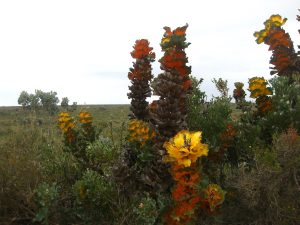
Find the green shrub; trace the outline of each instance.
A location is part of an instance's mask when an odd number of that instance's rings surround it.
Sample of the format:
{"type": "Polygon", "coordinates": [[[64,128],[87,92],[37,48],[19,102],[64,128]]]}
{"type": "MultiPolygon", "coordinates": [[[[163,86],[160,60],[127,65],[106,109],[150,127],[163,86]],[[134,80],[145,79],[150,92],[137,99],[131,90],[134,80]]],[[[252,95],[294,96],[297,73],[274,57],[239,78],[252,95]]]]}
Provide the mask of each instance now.
{"type": "Polygon", "coordinates": [[[38,208],[37,214],[36,215],[33,221],[36,222],[40,222],[43,224],[49,224],[50,217],[53,216],[54,212],[56,212],[56,208],[58,197],[59,196],[58,189],[55,183],[51,185],[46,183],[41,183],[37,188],[35,193],[36,195],[36,201],[38,208]]]}
{"type": "Polygon", "coordinates": [[[73,185],[73,192],[75,199],[74,213],[79,220],[84,224],[97,224],[101,221],[112,221],[113,219],[112,217],[114,208],[111,203],[114,195],[114,188],[112,184],[106,179],[94,171],[88,170],[82,175],[84,176],[73,185]]]}

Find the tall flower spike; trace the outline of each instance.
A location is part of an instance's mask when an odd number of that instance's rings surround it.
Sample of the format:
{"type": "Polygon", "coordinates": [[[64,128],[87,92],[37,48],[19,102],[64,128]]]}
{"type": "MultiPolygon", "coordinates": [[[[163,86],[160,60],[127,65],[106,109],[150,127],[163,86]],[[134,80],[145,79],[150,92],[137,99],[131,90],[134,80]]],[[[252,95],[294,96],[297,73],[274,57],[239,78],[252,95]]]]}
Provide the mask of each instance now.
{"type": "Polygon", "coordinates": [[[128,94],[128,98],[131,99],[131,106],[130,108],[133,114],[134,118],[142,120],[147,120],[148,116],[148,103],[146,100],[146,98],[151,96],[150,82],[153,77],[152,72],[151,64],[155,59],[155,53],[152,52],[153,48],[149,46],[149,43],[147,39],[136,40],[134,47],[133,45],[134,50],[131,52],[131,56],[136,60],[133,64],[133,68],[130,68],[130,72],[128,73],[128,77],[132,83],[129,87],[130,92],[128,94]]]}
{"type": "Polygon", "coordinates": [[[59,114],[58,123],[59,127],[62,131],[63,133],[67,133],[75,127],[75,124],[73,119],[71,118],[69,113],[67,112],[62,112],[59,114]]]}
{"type": "Polygon", "coordinates": [[[256,38],[256,42],[259,44],[264,42],[266,44],[270,46],[268,50],[272,51],[272,55],[269,63],[275,66],[270,69],[272,69],[271,74],[277,74],[280,76],[289,76],[294,73],[300,73],[300,60],[295,52],[292,41],[289,34],[285,32],[285,31],[282,27],[288,19],[284,18],[284,19],[279,15],[272,15],[269,19],[265,21],[264,26],[265,24],[265,29],[254,33],[254,35],[256,38]]]}
{"type": "Polygon", "coordinates": [[[152,106],[150,112],[152,121],[156,128],[157,138],[156,147],[160,154],[164,156],[165,152],[163,148],[163,143],[168,140],[181,130],[187,128],[186,120],[187,112],[186,105],[187,95],[191,88],[191,82],[189,75],[191,72],[191,67],[186,65],[188,61],[184,49],[190,45],[186,41],[186,31],[188,24],[182,27],[179,27],[172,31],[169,27],[164,27],[165,32],[161,41],[161,48],[164,53],[163,57],[158,61],[161,63],[161,68],[165,73],[160,74],[154,80],[152,84],[154,95],[158,95],[160,99],[155,102],[155,110],[152,106]]]}
{"type": "Polygon", "coordinates": [[[168,211],[165,218],[167,224],[186,224],[194,220],[194,213],[197,207],[196,204],[200,202],[200,197],[198,191],[198,185],[200,178],[199,170],[196,166],[196,162],[198,158],[208,155],[208,146],[201,143],[201,132],[191,132],[184,130],[178,133],[169,141],[164,144],[169,156],[165,158],[165,163],[171,163],[171,174],[174,181],[174,186],[172,190],[173,206],[170,211],[168,211]]]}
{"type": "Polygon", "coordinates": [[[272,109],[272,99],[267,95],[272,95],[272,89],[269,87],[267,87],[267,81],[262,77],[254,77],[250,79],[249,80],[249,90],[251,93],[250,97],[256,99],[256,104],[258,111],[259,114],[262,115],[266,114],[266,113],[272,109]]]}
{"type": "Polygon", "coordinates": [[[76,133],[74,130],[76,125],[75,124],[74,120],[70,115],[68,112],[61,112],[59,115],[58,121],[58,125],[61,131],[63,132],[65,139],[66,144],[71,145],[75,141],[76,137],[76,133]]]}

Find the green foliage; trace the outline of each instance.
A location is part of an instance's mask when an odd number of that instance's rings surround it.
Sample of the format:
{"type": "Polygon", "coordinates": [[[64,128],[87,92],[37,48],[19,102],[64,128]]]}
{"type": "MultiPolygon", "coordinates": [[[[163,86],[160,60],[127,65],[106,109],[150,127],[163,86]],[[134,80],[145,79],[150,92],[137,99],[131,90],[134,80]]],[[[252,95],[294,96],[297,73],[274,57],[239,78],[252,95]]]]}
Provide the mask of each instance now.
{"type": "MultiPolygon", "coordinates": [[[[188,99],[189,105],[194,107],[195,110],[194,111],[195,113],[197,110],[196,106],[197,107],[201,107],[201,104],[204,104],[206,100],[206,96],[205,92],[201,91],[200,86],[203,81],[203,78],[200,78],[199,80],[195,77],[191,76],[192,84],[192,90],[191,94],[190,94],[188,99]]],[[[192,110],[191,108],[190,111],[192,110]]]]}
{"type": "Polygon", "coordinates": [[[52,115],[58,111],[58,109],[57,105],[59,101],[58,96],[57,98],[57,93],[52,91],[48,92],[44,92],[40,90],[37,90],[36,89],[35,94],[40,100],[40,102],[43,108],[52,115]]]}
{"type": "Polygon", "coordinates": [[[29,94],[25,91],[22,91],[20,94],[19,98],[18,99],[18,104],[21,105],[22,105],[23,109],[25,109],[29,107],[30,105],[30,98],[29,94]]]}
{"type": "Polygon", "coordinates": [[[38,208],[38,211],[33,221],[37,222],[41,222],[43,224],[49,224],[49,220],[51,216],[55,211],[55,207],[57,203],[58,195],[59,197],[58,189],[55,183],[51,185],[46,183],[41,183],[36,190],[36,200],[38,208]]]}
{"type": "Polygon", "coordinates": [[[71,106],[70,111],[76,111],[77,109],[77,102],[73,102],[71,106]]]}
{"type": "Polygon", "coordinates": [[[203,115],[202,119],[199,115],[198,127],[199,125],[198,130],[202,129],[203,134],[203,138],[208,141],[206,142],[211,146],[215,146],[218,144],[219,140],[219,136],[221,132],[225,130],[226,125],[230,122],[231,122],[231,118],[230,116],[232,112],[230,105],[230,100],[226,98],[215,98],[208,103],[207,107],[203,111],[203,115]]]}
{"type": "Polygon", "coordinates": [[[300,80],[299,76],[295,76],[293,81],[291,81],[291,78],[285,77],[278,77],[274,78],[270,81],[275,92],[275,94],[272,98],[274,108],[272,112],[270,112],[266,119],[267,120],[266,125],[269,128],[274,132],[282,132],[290,126],[294,127],[300,130],[300,80]]]}
{"type": "Polygon", "coordinates": [[[52,115],[58,111],[58,109],[57,105],[59,101],[58,96],[57,98],[57,93],[52,91],[48,92],[44,92],[40,90],[35,90],[35,94],[28,94],[26,91],[22,91],[18,99],[18,104],[23,105],[21,106],[25,109],[30,109],[35,111],[39,109],[41,107],[52,115]]]}
{"type": "Polygon", "coordinates": [[[41,148],[40,160],[43,165],[43,169],[42,173],[45,179],[49,182],[56,182],[62,189],[66,189],[79,177],[82,172],[80,166],[72,154],[62,151],[61,147],[56,144],[49,144],[41,148]]]}
{"type": "MultiPolygon", "coordinates": [[[[12,127],[11,131],[1,143],[0,141],[0,218],[7,219],[16,217],[17,219],[22,218],[20,222],[24,224],[28,223],[28,219],[23,218],[29,218],[29,221],[35,215],[33,210],[34,206],[32,197],[34,194],[34,189],[43,181],[41,160],[40,156],[42,152],[43,146],[47,145],[47,140],[46,135],[41,128],[30,124],[27,128],[20,126],[12,127]]],[[[49,134],[48,138],[53,138],[49,134]]]]}
{"type": "Polygon", "coordinates": [[[227,221],[227,224],[232,224],[240,220],[244,224],[253,224],[262,225],[269,224],[280,225],[299,224],[300,220],[299,194],[300,164],[300,155],[299,151],[300,143],[300,138],[295,129],[290,129],[285,133],[273,136],[273,143],[270,149],[265,149],[259,148],[255,149],[256,167],[250,171],[245,170],[245,168],[241,166],[231,174],[226,183],[227,187],[231,190],[230,202],[226,202],[226,207],[224,207],[223,220],[227,221]]]}
{"type": "Polygon", "coordinates": [[[232,151],[235,151],[237,157],[236,158],[236,163],[246,166],[248,168],[250,168],[254,166],[254,154],[253,150],[254,146],[263,146],[262,142],[264,142],[258,138],[261,134],[261,127],[257,126],[255,123],[252,112],[246,111],[241,115],[239,120],[235,122],[235,127],[237,131],[236,134],[234,144],[232,151]]]}
{"type": "Polygon", "coordinates": [[[219,78],[218,80],[214,78],[212,81],[215,85],[218,91],[220,92],[221,96],[222,97],[226,98],[230,97],[228,95],[229,88],[228,87],[228,81],[226,80],[221,79],[223,78],[219,78]]]}
{"type": "Polygon", "coordinates": [[[105,175],[106,174],[109,174],[112,163],[117,157],[119,153],[119,151],[116,147],[111,139],[100,135],[95,141],[96,142],[89,143],[89,144],[86,149],[86,153],[90,163],[92,166],[97,171],[103,171],[105,175]]]}
{"type": "Polygon", "coordinates": [[[114,220],[109,216],[113,214],[112,211],[113,209],[111,204],[111,200],[114,194],[114,190],[112,184],[108,180],[101,176],[95,171],[88,170],[82,175],[84,176],[73,185],[73,193],[75,197],[75,213],[77,218],[81,220],[85,224],[98,224],[99,221],[105,221],[114,220]]]}
{"type": "Polygon", "coordinates": [[[143,224],[147,225],[162,224],[161,217],[166,206],[170,204],[170,199],[167,199],[163,196],[158,196],[160,197],[156,200],[152,198],[148,195],[146,195],[146,196],[142,198],[137,202],[138,204],[133,209],[133,213],[135,220],[135,224],[143,224]]]}
{"type": "Polygon", "coordinates": [[[59,114],[58,125],[62,132],[64,137],[64,148],[65,152],[70,153],[73,155],[83,168],[88,168],[97,170],[100,168],[96,165],[93,165],[89,158],[87,154],[87,148],[91,143],[95,142],[96,139],[100,131],[92,124],[92,118],[91,114],[85,111],[81,111],[76,121],[71,117],[69,113],[63,112],[59,114]],[[64,127],[68,127],[67,129],[64,127]]]}
{"type": "Polygon", "coordinates": [[[205,94],[201,91],[199,87],[202,81],[202,79],[198,81],[196,78],[193,78],[193,87],[191,95],[188,98],[188,111],[187,120],[189,129],[193,131],[201,130],[203,138],[205,143],[208,143],[209,146],[214,147],[219,144],[219,136],[221,132],[225,130],[226,125],[231,121],[231,114],[232,112],[230,103],[230,99],[225,97],[218,97],[214,98],[209,102],[205,102],[205,94]]]}
{"type": "MultiPolygon", "coordinates": [[[[259,114],[258,111],[249,110],[245,112],[242,116],[240,122],[240,127],[245,127],[242,131],[244,130],[249,144],[251,143],[259,143],[266,146],[272,144],[272,137],[274,134],[284,132],[288,127],[293,127],[300,130],[300,83],[299,78],[295,77],[293,79],[288,77],[275,77],[270,80],[274,94],[271,98],[272,105],[271,110],[263,114],[259,114]],[[253,131],[250,134],[249,131],[253,131]],[[245,130],[248,129],[248,132],[245,130]]],[[[241,141],[240,137],[238,140],[241,141]]]]}
{"type": "Polygon", "coordinates": [[[39,96],[35,94],[30,94],[29,97],[29,103],[30,101],[29,109],[35,111],[37,111],[41,106],[41,104],[39,96]]]}
{"type": "Polygon", "coordinates": [[[63,109],[67,111],[69,107],[69,99],[67,97],[63,97],[61,102],[61,106],[63,109]]]}

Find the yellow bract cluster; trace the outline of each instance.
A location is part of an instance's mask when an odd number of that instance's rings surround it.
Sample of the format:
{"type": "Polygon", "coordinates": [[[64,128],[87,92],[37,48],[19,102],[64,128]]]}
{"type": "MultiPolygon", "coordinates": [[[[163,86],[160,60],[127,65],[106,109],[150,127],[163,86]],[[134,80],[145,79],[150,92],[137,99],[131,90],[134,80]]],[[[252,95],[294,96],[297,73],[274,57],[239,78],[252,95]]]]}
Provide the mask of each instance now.
{"type": "Polygon", "coordinates": [[[79,122],[83,124],[87,124],[92,123],[92,118],[91,114],[85,111],[83,111],[79,113],[79,122]]]}
{"type": "Polygon", "coordinates": [[[149,125],[145,122],[141,120],[133,119],[129,121],[128,128],[129,132],[129,136],[128,140],[131,141],[136,141],[142,144],[142,146],[145,145],[146,142],[151,139],[155,136],[155,132],[150,130],[149,125]]]}
{"type": "Polygon", "coordinates": [[[254,77],[250,79],[249,80],[249,90],[251,93],[250,97],[252,98],[256,98],[262,96],[272,95],[272,91],[271,88],[267,87],[267,81],[262,77],[254,77]]]}
{"type": "Polygon", "coordinates": [[[279,27],[280,27],[285,24],[285,23],[287,20],[287,18],[284,18],[284,19],[278,14],[274,15],[271,15],[269,19],[266,22],[265,20],[264,26],[265,24],[265,28],[269,30],[272,26],[279,27]]]}
{"type": "Polygon", "coordinates": [[[278,15],[272,15],[269,19],[265,21],[264,26],[265,24],[265,29],[262,30],[258,32],[255,32],[254,35],[257,39],[256,41],[258,44],[262,43],[269,34],[272,27],[280,27],[285,24],[285,23],[287,20],[287,18],[285,18],[283,19],[280,15],[276,14],[278,15]]]}
{"type": "Polygon", "coordinates": [[[188,167],[200,157],[203,156],[207,156],[208,154],[208,145],[201,143],[202,136],[201,138],[202,133],[200,131],[198,132],[190,132],[186,130],[183,130],[176,134],[169,142],[165,142],[164,147],[167,151],[169,155],[169,160],[174,161],[179,165],[181,165],[185,167],[188,167]]]}
{"type": "Polygon", "coordinates": [[[59,119],[58,120],[59,124],[59,128],[65,133],[69,132],[71,130],[75,127],[75,124],[73,118],[71,118],[69,113],[65,112],[61,112],[59,115],[59,119]]]}

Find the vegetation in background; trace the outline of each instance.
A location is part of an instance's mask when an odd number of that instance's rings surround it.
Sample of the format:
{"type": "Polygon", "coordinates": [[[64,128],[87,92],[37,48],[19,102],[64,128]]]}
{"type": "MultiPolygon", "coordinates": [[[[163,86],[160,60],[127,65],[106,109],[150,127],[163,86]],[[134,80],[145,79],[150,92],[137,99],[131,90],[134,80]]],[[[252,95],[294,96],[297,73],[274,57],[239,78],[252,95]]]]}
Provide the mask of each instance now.
{"type": "Polygon", "coordinates": [[[52,91],[48,92],[44,92],[40,90],[35,90],[35,94],[29,94],[25,91],[22,91],[18,99],[18,103],[20,106],[21,104],[24,109],[28,109],[36,111],[37,110],[41,108],[46,111],[50,113],[52,115],[58,111],[58,109],[57,105],[59,102],[59,100],[57,96],[57,93],[52,91]]]}

